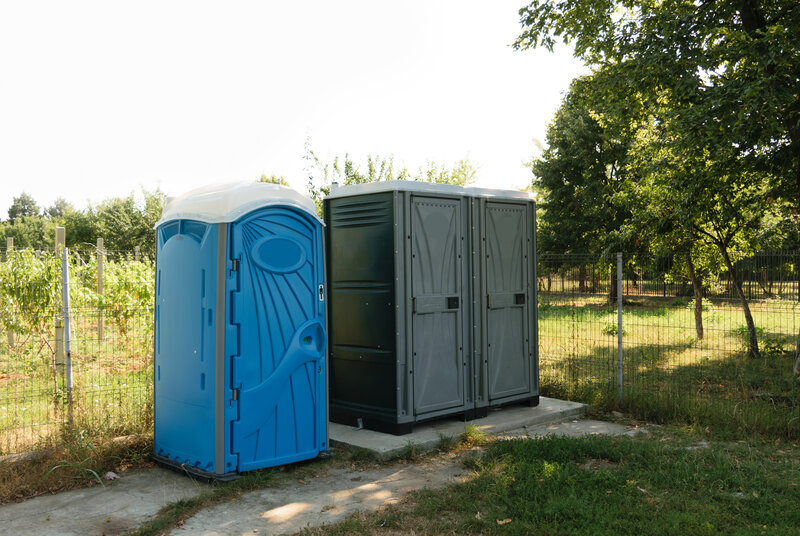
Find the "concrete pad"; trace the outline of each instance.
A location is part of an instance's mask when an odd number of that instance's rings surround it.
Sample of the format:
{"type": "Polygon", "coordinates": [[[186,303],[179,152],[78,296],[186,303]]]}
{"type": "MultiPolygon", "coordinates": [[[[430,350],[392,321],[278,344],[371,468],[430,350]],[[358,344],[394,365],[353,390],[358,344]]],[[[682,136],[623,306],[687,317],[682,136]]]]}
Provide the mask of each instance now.
{"type": "Polygon", "coordinates": [[[269,535],[297,533],[307,527],[314,527],[338,522],[358,511],[369,511],[397,501],[409,492],[423,488],[436,489],[453,482],[463,481],[469,473],[455,457],[444,456],[436,459],[418,463],[397,464],[361,471],[345,468],[330,469],[328,474],[304,481],[292,480],[278,487],[248,492],[239,499],[223,503],[201,511],[170,532],[174,536],[228,536],[250,534],[269,535]]]}
{"type": "Polygon", "coordinates": [[[631,436],[641,433],[647,433],[646,429],[603,421],[589,420],[579,420],[573,421],[554,423],[546,425],[539,425],[526,427],[503,434],[504,437],[513,438],[519,438],[523,437],[536,438],[553,435],[557,436],[580,437],[588,435],[622,435],[631,436]]]}
{"type": "Polygon", "coordinates": [[[359,447],[371,451],[377,458],[386,459],[396,456],[411,445],[420,450],[432,450],[438,446],[442,436],[457,437],[463,433],[466,425],[473,424],[483,431],[490,434],[500,434],[522,428],[579,418],[583,416],[588,408],[585,404],[541,397],[538,407],[509,406],[489,411],[489,416],[466,423],[462,420],[452,419],[443,419],[416,425],[412,433],[398,436],[329,422],[329,438],[332,445],[359,447]]]}
{"type": "Polygon", "coordinates": [[[207,485],[198,483],[184,476],[161,468],[120,473],[120,480],[105,483],[104,487],[97,486],[33,498],[20,503],[0,506],[0,532],[20,536],[49,536],[112,535],[123,534],[135,529],[153,517],[163,505],[194,496],[206,489],[207,485]]]}

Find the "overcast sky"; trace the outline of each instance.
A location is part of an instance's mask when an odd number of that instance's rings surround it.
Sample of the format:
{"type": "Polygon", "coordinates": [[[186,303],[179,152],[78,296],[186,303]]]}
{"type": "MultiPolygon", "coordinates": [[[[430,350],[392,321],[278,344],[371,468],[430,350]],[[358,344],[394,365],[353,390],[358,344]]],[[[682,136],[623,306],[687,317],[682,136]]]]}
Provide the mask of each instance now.
{"type": "Polygon", "coordinates": [[[24,1],[0,3],[0,217],[4,218],[13,197],[26,190],[44,207],[60,195],[78,207],[140,189],[159,187],[171,196],[203,184],[258,178],[262,173],[282,175],[298,190],[305,191],[304,142],[309,136],[313,150],[326,162],[346,152],[359,162],[369,155],[394,156],[395,163],[416,170],[429,161],[450,165],[467,157],[478,167],[479,186],[518,188],[530,183],[530,172],[523,163],[531,158],[571,79],[585,70],[568,50],[515,52],[510,46],[519,32],[518,11],[525,1],[337,1],[231,2],[132,2],[24,1]]]}

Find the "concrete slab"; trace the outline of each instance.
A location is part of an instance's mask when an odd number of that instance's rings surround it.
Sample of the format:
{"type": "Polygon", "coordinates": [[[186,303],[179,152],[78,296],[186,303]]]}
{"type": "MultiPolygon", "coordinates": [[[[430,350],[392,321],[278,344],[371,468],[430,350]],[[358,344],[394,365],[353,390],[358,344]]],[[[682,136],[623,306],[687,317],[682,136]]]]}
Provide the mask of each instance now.
{"type": "Polygon", "coordinates": [[[463,432],[467,424],[473,424],[485,432],[491,434],[501,434],[518,429],[579,418],[583,416],[588,408],[585,404],[541,397],[539,406],[533,408],[525,406],[508,406],[490,411],[487,417],[466,423],[462,420],[444,419],[417,425],[412,433],[399,436],[333,423],[329,423],[329,438],[332,445],[359,447],[370,451],[380,459],[388,459],[396,456],[411,445],[423,451],[435,449],[440,443],[442,436],[457,437],[463,432]]]}
{"type": "Polygon", "coordinates": [[[20,503],[4,505],[0,509],[0,532],[17,536],[94,536],[123,534],[135,529],[155,515],[160,508],[170,503],[199,494],[207,485],[198,483],[187,477],[158,468],[131,472],[123,472],[120,479],[100,486],[33,498],[20,503]]]}
{"type": "Polygon", "coordinates": [[[633,436],[640,433],[647,433],[646,428],[633,427],[625,425],[603,421],[589,420],[576,420],[549,424],[524,427],[501,435],[508,438],[538,438],[553,435],[557,436],[580,437],[590,435],[620,435],[633,436]]]}

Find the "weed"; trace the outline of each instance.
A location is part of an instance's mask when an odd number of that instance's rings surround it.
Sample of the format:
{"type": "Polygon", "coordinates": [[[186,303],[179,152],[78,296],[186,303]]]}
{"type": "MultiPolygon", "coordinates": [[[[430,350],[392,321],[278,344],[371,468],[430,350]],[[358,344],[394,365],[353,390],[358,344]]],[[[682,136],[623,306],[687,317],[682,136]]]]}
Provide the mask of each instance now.
{"type": "MultiPolygon", "coordinates": [[[[612,336],[616,336],[618,333],[618,322],[610,322],[603,327],[601,331],[604,335],[612,336]]],[[[623,335],[627,334],[623,327],[623,335]]]]}
{"type": "Polygon", "coordinates": [[[408,441],[407,443],[396,457],[401,460],[412,461],[419,459],[423,451],[421,447],[417,444],[412,442],[413,441],[408,441]]]}
{"type": "Polygon", "coordinates": [[[465,424],[464,430],[461,435],[461,440],[464,445],[468,447],[478,446],[486,444],[489,440],[489,435],[478,426],[473,423],[465,424]]]}
{"type": "Polygon", "coordinates": [[[376,456],[374,451],[365,448],[357,447],[349,447],[346,451],[346,458],[350,461],[358,463],[368,463],[376,461],[376,456]]]}
{"type": "MultiPolygon", "coordinates": [[[[710,312],[714,310],[713,303],[709,300],[703,300],[702,303],[701,308],[703,312],[710,312]]],[[[696,302],[693,298],[685,304],[686,308],[694,311],[696,306],[696,302]]]]}
{"type": "Polygon", "coordinates": [[[95,468],[97,467],[100,456],[86,433],[80,430],[68,429],[65,433],[63,444],[68,456],[53,467],[42,477],[44,479],[57,470],[67,469],[79,479],[86,477],[93,477],[102,487],[103,483],[95,468]]]}
{"type": "Polygon", "coordinates": [[[439,433],[439,441],[438,450],[445,452],[451,451],[457,448],[459,444],[459,440],[457,437],[451,436],[445,434],[439,433]]]}

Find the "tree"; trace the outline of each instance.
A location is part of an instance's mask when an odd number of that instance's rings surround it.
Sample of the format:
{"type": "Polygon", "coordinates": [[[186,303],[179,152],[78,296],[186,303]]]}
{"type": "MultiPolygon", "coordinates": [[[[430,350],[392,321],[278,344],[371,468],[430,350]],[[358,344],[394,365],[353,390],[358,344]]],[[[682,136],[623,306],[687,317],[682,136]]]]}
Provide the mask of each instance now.
{"type": "Polygon", "coordinates": [[[96,237],[103,237],[106,249],[110,250],[133,251],[136,246],[140,246],[143,251],[153,253],[155,249],[155,233],[153,228],[162,213],[166,198],[160,190],[150,192],[143,190],[144,203],[137,203],[133,194],[126,197],[106,199],[96,207],[89,210],[96,223],[95,228],[96,237]]]}
{"type": "Polygon", "coordinates": [[[429,161],[425,170],[421,168],[416,175],[411,174],[406,167],[396,168],[393,157],[388,158],[368,155],[364,170],[346,152],[343,158],[336,156],[330,164],[323,163],[311,149],[307,140],[306,149],[307,172],[309,176],[307,187],[309,196],[316,202],[318,214],[322,217],[322,199],[330,194],[331,184],[350,185],[392,180],[416,180],[448,184],[468,185],[476,180],[476,169],[468,159],[459,160],[451,169],[429,161]]]}
{"type": "Polygon", "coordinates": [[[729,274],[736,294],[742,306],[748,334],[748,352],[753,357],[759,356],[757,332],[748,301],[743,291],[736,262],[759,247],[764,225],[777,208],[770,200],[771,181],[768,175],[749,172],[744,165],[733,167],[738,161],[725,158],[718,159],[707,150],[696,154],[675,154],[671,140],[682,135],[673,124],[657,124],[654,120],[649,128],[641,127],[632,150],[632,163],[642,175],[642,180],[631,185],[630,196],[640,201],[634,205],[634,217],[629,227],[650,229],[654,233],[676,237],[676,243],[693,244],[699,240],[717,250],[729,274]]]}
{"type": "MultiPolygon", "coordinates": [[[[626,178],[627,140],[614,139],[597,121],[587,103],[576,90],[582,80],[572,83],[572,90],[564,99],[546,133],[547,149],[530,164],[534,177],[531,187],[539,193],[542,200],[538,220],[538,247],[543,253],[604,255],[608,261],[622,245],[616,232],[630,214],[629,210],[618,205],[613,198],[622,190],[626,178]]],[[[586,292],[586,263],[578,260],[579,291],[586,292]]],[[[609,299],[616,299],[616,271],[612,269],[612,281],[609,299]]]]}
{"type": "Polygon", "coordinates": [[[3,223],[0,227],[0,242],[5,246],[6,238],[13,238],[15,248],[36,248],[52,250],[54,243],[54,227],[53,222],[40,216],[28,216],[24,217],[18,217],[13,224],[3,223]]]}
{"type": "Polygon", "coordinates": [[[39,216],[40,210],[33,197],[23,191],[20,196],[13,198],[12,204],[8,210],[8,214],[9,220],[12,224],[16,222],[18,218],[34,216],[39,216]]]}
{"type": "Polygon", "coordinates": [[[69,203],[62,197],[58,197],[53,203],[50,207],[46,208],[44,212],[45,216],[51,219],[63,218],[66,213],[75,211],[74,207],[69,203]]]}
{"type": "Polygon", "coordinates": [[[477,171],[473,164],[467,159],[463,159],[456,162],[453,167],[449,169],[434,162],[429,162],[425,170],[421,170],[416,177],[419,180],[443,184],[450,184],[464,186],[471,184],[477,179],[477,171]]]}
{"type": "Polygon", "coordinates": [[[629,211],[618,208],[612,198],[622,189],[625,178],[625,160],[627,156],[627,144],[608,137],[584,101],[575,92],[569,92],[547,130],[546,139],[548,146],[541,156],[530,163],[534,177],[532,187],[542,194],[542,212],[539,218],[540,230],[538,236],[540,250],[546,253],[561,253],[600,254],[607,248],[610,233],[618,229],[629,216],[629,211]]]}
{"type": "Polygon", "coordinates": [[[752,173],[767,173],[775,178],[772,194],[792,197],[796,209],[800,209],[800,69],[800,7],[796,0],[745,0],[718,2],[707,0],[535,0],[520,11],[523,32],[515,42],[516,49],[543,46],[552,49],[558,38],[575,45],[575,54],[596,70],[595,91],[611,110],[610,115],[630,124],[647,117],[655,106],[663,112],[656,120],[670,123],[681,135],[670,142],[676,155],[710,150],[719,163],[725,158],[752,173]]]}
{"type": "Polygon", "coordinates": [[[742,303],[749,336],[749,354],[759,355],[755,326],[736,269],[736,256],[755,246],[754,231],[764,224],[765,215],[774,211],[768,199],[792,198],[796,214],[800,206],[800,53],[800,8],[795,0],[743,0],[727,2],[680,0],[536,0],[520,11],[523,32],[514,45],[519,49],[542,45],[551,49],[558,38],[575,44],[575,53],[593,68],[592,83],[584,88],[594,103],[602,103],[601,124],[640,135],[637,144],[645,170],[640,194],[649,195],[669,220],[718,249],[742,303]]]}
{"type": "Polygon", "coordinates": [[[278,184],[279,185],[290,187],[289,183],[285,179],[283,176],[277,176],[274,174],[267,176],[266,174],[262,174],[257,182],[264,183],[278,184]]]}

